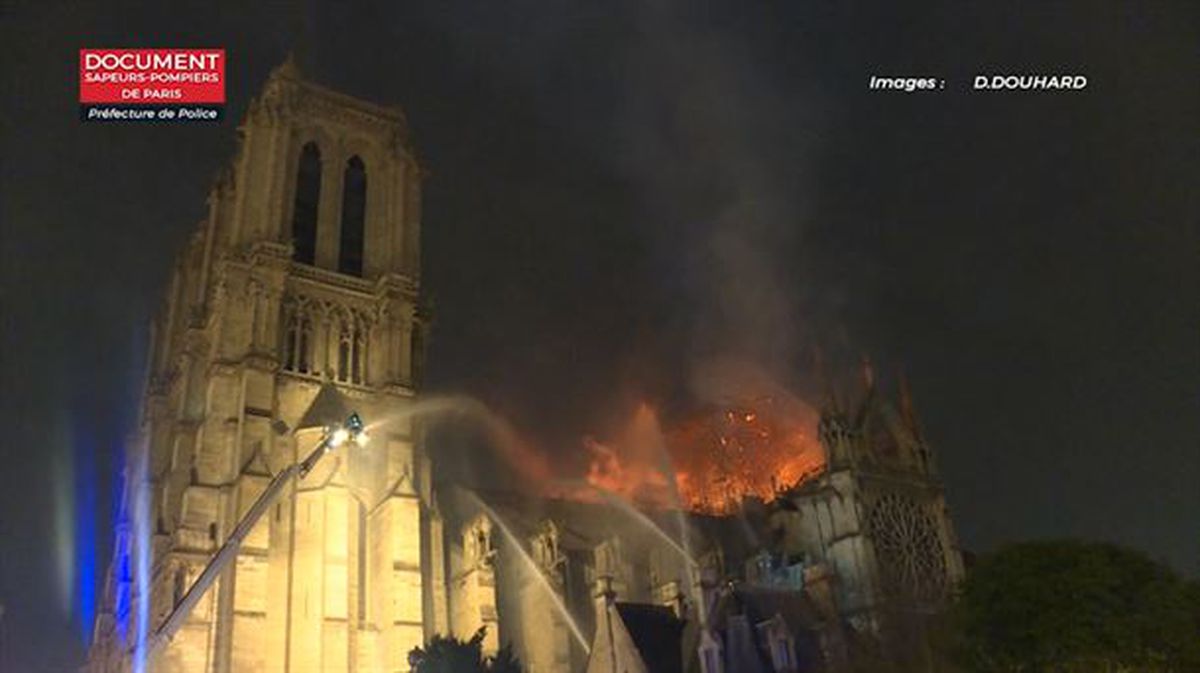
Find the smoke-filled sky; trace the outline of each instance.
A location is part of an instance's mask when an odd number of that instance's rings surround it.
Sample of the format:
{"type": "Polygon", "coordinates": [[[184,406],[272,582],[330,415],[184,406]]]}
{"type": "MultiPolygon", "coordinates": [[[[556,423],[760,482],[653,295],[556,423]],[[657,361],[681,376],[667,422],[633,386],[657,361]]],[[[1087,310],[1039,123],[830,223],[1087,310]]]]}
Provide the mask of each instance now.
{"type": "Polygon", "coordinates": [[[437,1],[342,3],[28,3],[1,9],[0,293],[3,427],[10,429],[0,487],[0,669],[64,671],[79,663],[110,544],[114,459],[131,418],[146,321],[176,250],[202,216],[209,180],[231,155],[236,121],[269,71],[293,48],[312,79],[356,95],[405,107],[429,177],[425,196],[424,283],[437,317],[430,355],[430,389],[478,396],[566,465],[577,460],[582,435],[605,431],[641,399],[680,411],[713,396],[713,370],[738,362],[805,396],[815,389],[810,355],[816,348],[848,361],[868,353],[885,376],[903,366],[940,461],[957,528],[966,548],[985,551],[1004,541],[1049,536],[1097,537],[1134,545],[1192,575],[1200,572],[1200,237],[1198,231],[1200,17],[1193,3],[976,3],[636,1],[492,2],[437,1]],[[221,46],[229,50],[229,117],[219,125],[113,126],[77,122],[77,50],[81,47],[221,46]],[[971,92],[976,73],[1084,73],[1088,89],[1069,93],[971,92]],[[945,77],[945,90],[910,94],[867,90],[870,76],[945,77]]]}

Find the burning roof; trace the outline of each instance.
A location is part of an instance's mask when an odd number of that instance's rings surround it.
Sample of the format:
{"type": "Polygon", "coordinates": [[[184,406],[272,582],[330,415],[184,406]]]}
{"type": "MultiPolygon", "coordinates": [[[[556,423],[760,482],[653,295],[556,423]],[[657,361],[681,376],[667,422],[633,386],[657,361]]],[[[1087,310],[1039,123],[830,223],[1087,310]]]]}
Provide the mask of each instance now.
{"type": "Polygon", "coordinates": [[[817,412],[795,401],[766,397],[705,409],[663,429],[656,412],[646,404],[640,407],[625,432],[613,441],[605,444],[589,437],[584,441],[592,456],[586,479],[590,485],[616,493],[632,501],[665,506],[682,506],[693,511],[712,514],[727,514],[737,510],[744,498],[754,497],[765,501],[819,473],[825,465],[824,452],[817,437],[817,412]]]}

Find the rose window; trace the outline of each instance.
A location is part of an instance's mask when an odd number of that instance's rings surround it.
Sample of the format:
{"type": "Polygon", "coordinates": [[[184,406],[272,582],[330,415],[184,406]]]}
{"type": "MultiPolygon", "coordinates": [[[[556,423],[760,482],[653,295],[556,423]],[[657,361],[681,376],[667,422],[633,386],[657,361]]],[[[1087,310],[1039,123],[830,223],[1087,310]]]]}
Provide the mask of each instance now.
{"type": "Polygon", "coordinates": [[[907,498],[894,494],[889,494],[877,499],[871,511],[869,522],[885,591],[892,595],[926,601],[938,601],[943,597],[946,585],[947,569],[943,544],[936,521],[928,511],[907,498]]]}

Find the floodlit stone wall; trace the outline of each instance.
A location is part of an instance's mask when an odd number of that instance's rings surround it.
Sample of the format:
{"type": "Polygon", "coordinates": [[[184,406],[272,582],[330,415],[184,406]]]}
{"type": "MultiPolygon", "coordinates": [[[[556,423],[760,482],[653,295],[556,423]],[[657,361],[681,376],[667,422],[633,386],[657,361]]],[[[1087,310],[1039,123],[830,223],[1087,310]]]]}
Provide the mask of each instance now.
{"type": "Polygon", "coordinates": [[[301,426],[321,386],[334,384],[346,405],[378,427],[368,447],[340,446],[303,479],[294,480],[248,535],[235,559],[205,594],[175,637],[152,657],[150,670],[185,673],[340,671],[362,673],[407,670],[407,652],[449,624],[441,541],[442,525],[435,505],[428,459],[418,450],[420,428],[396,418],[415,400],[425,318],[418,311],[421,170],[415,160],[403,114],[310,84],[288,63],[273,73],[241,126],[237,155],[211,191],[209,215],[180,256],[154,325],[142,422],[127,463],[145,460],[146,472],[127,479],[118,554],[110,571],[89,665],[95,671],[129,671],[139,584],[127,571],[139,493],[147,493],[152,548],[149,622],[152,631],[161,623],[275,475],[302,458],[321,440],[322,428],[301,426]],[[312,141],[321,149],[321,192],[316,224],[316,255],[312,265],[293,260],[297,170],[301,148],[312,141]],[[367,181],[361,273],[338,272],[344,167],[355,157],[365,166],[367,181]],[[303,341],[299,342],[288,308],[300,302],[306,307],[303,341]]]}

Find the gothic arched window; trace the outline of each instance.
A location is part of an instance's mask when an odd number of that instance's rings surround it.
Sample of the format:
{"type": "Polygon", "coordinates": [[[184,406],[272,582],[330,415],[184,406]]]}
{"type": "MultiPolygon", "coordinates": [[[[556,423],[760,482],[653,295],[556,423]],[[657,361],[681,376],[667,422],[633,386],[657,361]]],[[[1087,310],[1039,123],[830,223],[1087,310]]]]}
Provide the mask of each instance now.
{"type": "Polygon", "coordinates": [[[310,306],[293,298],[286,301],[283,306],[283,368],[290,372],[298,372],[302,374],[312,373],[312,317],[308,313],[310,306]]]}
{"type": "Polygon", "coordinates": [[[292,234],[294,249],[293,259],[306,264],[313,264],[315,260],[318,212],[321,184],[321,161],[320,152],[315,143],[310,142],[303,147],[298,166],[293,211],[292,234]]]}
{"type": "Polygon", "coordinates": [[[350,380],[351,376],[350,369],[351,357],[354,341],[352,324],[350,320],[344,320],[340,323],[337,353],[337,380],[341,382],[346,382],[350,380]]]}
{"type": "Polygon", "coordinates": [[[329,343],[334,347],[336,353],[331,368],[334,379],[343,383],[364,384],[367,379],[367,343],[370,320],[359,311],[345,307],[337,309],[330,325],[329,343]]]}
{"type": "Polygon", "coordinates": [[[311,373],[312,368],[310,358],[312,335],[312,322],[304,305],[299,303],[290,303],[286,308],[283,350],[283,366],[285,370],[303,373],[311,373]]]}
{"type": "Polygon", "coordinates": [[[296,350],[298,339],[298,331],[294,323],[289,322],[285,331],[285,342],[283,347],[284,363],[284,369],[294,371],[297,367],[296,350]]]}
{"type": "Polygon", "coordinates": [[[297,371],[304,373],[310,373],[313,369],[310,361],[312,326],[311,320],[306,314],[302,314],[299,319],[298,326],[297,357],[297,371]]]}
{"type": "Polygon", "coordinates": [[[362,276],[367,180],[365,167],[361,159],[356,156],[348,160],[343,177],[343,195],[338,267],[340,273],[358,276],[362,276]]]}
{"type": "Polygon", "coordinates": [[[413,385],[419,385],[423,378],[424,350],[424,342],[422,326],[419,324],[414,324],[411,332],[410,355],[410,378],[413,385]]]}
{"type": "Polygon", "coordinates": [[[365,331],[360,323],[355,325],[353,332],[353,337],[351,361],[351,381],[356,384],[360,384],[364,383],[365,377],[365,360],[366,338],[365,331]]]}

